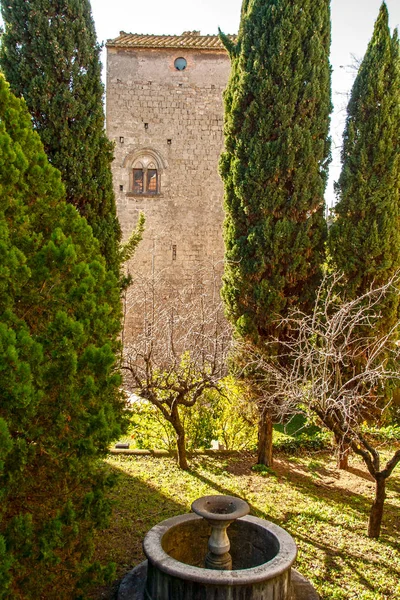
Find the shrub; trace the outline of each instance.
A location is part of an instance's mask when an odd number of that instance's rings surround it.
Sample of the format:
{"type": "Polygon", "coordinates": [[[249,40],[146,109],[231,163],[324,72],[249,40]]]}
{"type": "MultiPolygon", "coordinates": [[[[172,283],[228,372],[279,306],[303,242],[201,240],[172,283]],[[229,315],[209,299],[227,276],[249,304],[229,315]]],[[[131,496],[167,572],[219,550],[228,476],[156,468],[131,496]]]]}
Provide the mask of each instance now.
{"type": "Polygon", "coordinates": [[[303,451],[316,451],[326,449],[332,445],[332,435],[328,432],[320,431],[312,434],[302,433],[294,437],[283,435],[274,440],[274,447],[275,449],[291,455],[297,454],[303,451]]]}
{"type": "MultiPolygon", "coordinates": [[[[210,448],[212,440],[219,440],[229,450],[254,450],[257,443],[256,417],[254,404],[248,401],[246,388],[242,383],[238,382],[232,377],[227,377],[220,383],[220,391],[210,389],[205,391],[196,404],[191,407],[180,407],[182,420],[187,436],[187,446],[189,450],[210,448]]],[[[163,417],[158,409],[145,400],[141,400],[132,404],[131,409],[131,424],[129,433],[132,443],[138,448],[152,449],[157,448],[173,450],[175,445],[175,434],[173,428],[163,417]]]]}
{"type": "Polygon", "coordinates": [[[363,428],[363,432],[376,440],[389,443],[394,442],[400,442],[400,426],[396,425],[390,425],[382,427],[371,426],[365,425],[363,428]]]}
{"type": "Polygon", "coordinates": [[[120,435],[123,418],[124,402],[119,391],[120,377],[115,371],[115,353],[119,347],[120,311],[119,285],[116,276],[105,269],[105,262],[89,226],[72,205],[66,204],[59,172],[50,165],[23,101],[17,100],[10,92],[4,78],[0,79],[0,282],[0,599],[44,598],[71,599],[83,583],[102,571],[99,566],[90,564],[93,528],[104,523],[111,510],[102,493],[111,482],[98,467],[97,458],[107,451],[110,440],[120,435]]]}

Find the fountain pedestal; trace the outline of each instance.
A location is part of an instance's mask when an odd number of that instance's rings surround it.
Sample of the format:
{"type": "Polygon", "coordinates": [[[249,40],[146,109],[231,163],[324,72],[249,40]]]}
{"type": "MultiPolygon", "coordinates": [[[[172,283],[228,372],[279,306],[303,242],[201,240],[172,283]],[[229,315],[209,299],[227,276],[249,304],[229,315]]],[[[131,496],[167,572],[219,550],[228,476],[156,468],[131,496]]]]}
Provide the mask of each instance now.
{"type": "Polygon", "coordinates": [[[213,495],[203,497],[193,502],[191,507],[193,512],[204,518],[211,527],[212,531],[208,543],[208,552],[205,559],[205,568],[219,570],[232,570],[232,558],[230,554],[230,542],[227,533],[227,529],[231,523],[237,519],[247,515],[250,511],[249,505],[241,499],[230,496],[213,495]]]}

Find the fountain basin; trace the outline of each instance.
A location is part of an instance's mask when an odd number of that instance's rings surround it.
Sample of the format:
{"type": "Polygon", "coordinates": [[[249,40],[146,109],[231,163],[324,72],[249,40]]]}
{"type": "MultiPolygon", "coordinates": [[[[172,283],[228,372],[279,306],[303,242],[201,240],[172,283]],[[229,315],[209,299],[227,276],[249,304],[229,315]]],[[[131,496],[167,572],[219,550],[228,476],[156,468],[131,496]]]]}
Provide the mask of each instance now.
{"type": "Polygon", "coordinates": [[[248,514],[250,510],[248,503],[241,499],[236,497],[223,495],[208,495],[200,498],[194,501],[191,507],[193,512],[207,520],[208,522],[212,521],[216,522],[223,521],[229,523],[248,514]]]}
{"type": "Polygon", "coordinates": [[[204,568],[204,564],[211,527],[202,517],[192,514],[178,516],[162,522],[149,531],[144,540],[144,551],[148,561],[147,579],[144,597],[150,600],[286,600],[292,599],[291,568],[297,553],[295,542],[288,533],[273,523],[251,516],[246,516],[232,523],[229,528],[229,537],[231,544],[232,570],[216,570],[204,568]]]}

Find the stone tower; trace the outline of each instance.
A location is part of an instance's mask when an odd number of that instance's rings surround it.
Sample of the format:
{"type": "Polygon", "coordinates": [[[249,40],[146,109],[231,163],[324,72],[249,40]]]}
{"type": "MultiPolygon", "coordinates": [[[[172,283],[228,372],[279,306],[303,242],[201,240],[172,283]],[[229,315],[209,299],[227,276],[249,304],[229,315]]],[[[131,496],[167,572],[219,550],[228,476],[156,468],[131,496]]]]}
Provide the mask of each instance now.
{"type": "MultiPolygon", "coordinates": [[[[149,295],[170,295],[194,284],[219,286],[222,269],[224,249],[222,235],[223,211],[223,187],[218,172],[218,161],[223,145],[223,111],[222,94],[226,86],[230,70],[230,60],[218,36],[202,36],[194,30],[178,36],[137,35],[121,32],[118,38],[107,41],[107,130],[109,138],[115,142],[113,176],[119,216],[125,240],[135,227],[140,210],[146,215],[146,229],[144,239],[128,269],[134,281],[127,303],[126,329],[132,332],[144,326],[143,311],[137,308],[145,293],[149,306],[149,295]],[[144,281],[147,292],[141,289],[144,281]]],[[[149,322],[149,308],[145,322],[149,322]]]]}

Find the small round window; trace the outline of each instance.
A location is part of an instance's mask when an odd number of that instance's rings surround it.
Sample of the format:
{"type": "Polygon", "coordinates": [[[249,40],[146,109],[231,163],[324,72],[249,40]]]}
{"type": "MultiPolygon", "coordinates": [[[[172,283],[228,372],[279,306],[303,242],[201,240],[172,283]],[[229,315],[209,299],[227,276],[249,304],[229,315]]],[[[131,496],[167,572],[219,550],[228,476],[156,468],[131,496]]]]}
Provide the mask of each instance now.
{"type": "Polygon", "coordinates": [[[181,57],[180,57],[176,59],[174,63],[175,68],[179,71],[183,71],[186,67],[187,66],[187,62],[185,58],[181,57]]]}

